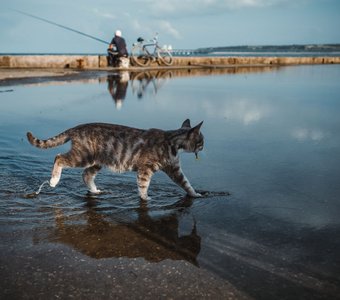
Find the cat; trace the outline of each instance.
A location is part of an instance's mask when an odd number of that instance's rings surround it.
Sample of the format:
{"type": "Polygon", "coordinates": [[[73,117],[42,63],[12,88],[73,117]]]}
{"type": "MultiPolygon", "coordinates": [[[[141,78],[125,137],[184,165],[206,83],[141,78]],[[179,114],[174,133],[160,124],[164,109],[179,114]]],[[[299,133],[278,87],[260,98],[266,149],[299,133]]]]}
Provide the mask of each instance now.
{"type": "Polygon", "coordinates": [[[192,152],[198,157],[198,152],[204,149],[204,137],[200,130],[203,121],[192,128],[188,118],[179,129],[166,131],[158,129],[145,130],[119,125],[100,123],[83,124],[67,130],[52,138],[45,140],[41,140],[34,137],[31,132],[27,133],[28,141],[34,146],[45,149],[56,147],[70,141],[72,145],[70,151],[64,154],[58,154],[55,159],[51,177],[49,183],[51,187],[55,187],[59,182],[63,168],[72,167],[84,167],[83,179],[91,193],[101,193],[94,181],[95,177],[102,167],[107,167],[115,172],[137,171],[137,183],[139,195],[144,200],[150,199],[148,195],[148,189],[153,173],[159,170],[163,171],[178,185],[185,190],[189,197],[201,197],[201,194],[197,193],[181,170],[179,155],[179,151],[192,152]]]}

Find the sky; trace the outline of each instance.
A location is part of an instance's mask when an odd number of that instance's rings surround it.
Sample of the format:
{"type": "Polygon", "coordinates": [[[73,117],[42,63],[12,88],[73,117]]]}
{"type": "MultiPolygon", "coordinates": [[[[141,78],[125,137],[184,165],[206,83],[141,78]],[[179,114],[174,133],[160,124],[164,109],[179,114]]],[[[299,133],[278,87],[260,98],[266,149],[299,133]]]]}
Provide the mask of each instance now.
{"type": "Polygon", "coordinates": [[[121,30],[129,49],[139,36],[145,39],[151,39],[157,31],[159,35],[159,44],[164,45],[170,45],[175,49],[194,49],[208,47],[248,45],[276,45],[340,43],[340,0],[119,0],[52,0],[0,0],[0,53],[105,53],[107,48],[105,44],[64,29],[18,13],[15,9],[37,16],[74,29],[96,37],[110,43],[116,29],[121,30]]]}

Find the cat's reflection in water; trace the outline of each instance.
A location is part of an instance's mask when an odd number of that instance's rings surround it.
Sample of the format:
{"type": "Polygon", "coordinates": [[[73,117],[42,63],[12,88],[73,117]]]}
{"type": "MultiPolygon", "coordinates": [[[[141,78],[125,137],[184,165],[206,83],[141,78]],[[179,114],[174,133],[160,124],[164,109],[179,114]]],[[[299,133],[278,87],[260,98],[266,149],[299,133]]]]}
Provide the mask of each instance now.
{"type": "Polygon", "coordinates": [[[65,217],[60,209],[56,215],[56,228],[54,232],[50,234],[48,239],[54,242],[58,242],[69,245],[78,251],[88,256],[95,258],[122,257],[135,258],[142,257],[148,261],[153,262],[158,262],[166,259],[179,260],[185,260],[195,265],[198,265],[197,256],[199,254],[201,245],[201,238],[197,233],[196,222],[193,220],[190,233],[180,236],[179,225],[180,218],[183,214],[187,214],[193,200],[189,198],[185,198],[173,206],[170,212],[159,217],[151,217],[146,201],[140,200],[140,207],[136,210],[137,216],[134,221],[122,221],[124,218],[114,218],[103,215],[96,209],[95,200],[89,198],[87,201],[88,209],[83,220],[72,221],[72,217],[65,217]],[[119,221],[112,219],[120,219],[119,221]]]}

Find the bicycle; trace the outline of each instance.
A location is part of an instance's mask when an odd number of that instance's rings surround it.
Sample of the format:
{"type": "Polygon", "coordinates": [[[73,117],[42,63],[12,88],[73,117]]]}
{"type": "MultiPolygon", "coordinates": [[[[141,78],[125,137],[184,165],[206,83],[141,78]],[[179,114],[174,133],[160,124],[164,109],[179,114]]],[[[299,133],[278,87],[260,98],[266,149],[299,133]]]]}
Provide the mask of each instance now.
{"type": "Polygon", "coordinates": [[[145,43],[144,39],[140,37],[137,39],[137,43],[134,43],[131,52],[131,60],[132,64],[138,66],[145,67],[150,65],[152,61],[156,61],[160,64],[163,64],[168,66],[172,65],[173,61],[173,57],[168,49],[161,48],[158,44],[158,34],[156,34],[154,38],[147,43],[145,43]],[[147,47],[151,48],[149,52],[147,47]],[[153,46],[153,51],[151,50],[153,46]]]}
{"type": "Polygon", "coordinates": [[[130,73],[132,93],[137,95],[138,99],[141,99],[146,94],[156,95],[159,89],[173,76],[171,70],[166,70],[158,70],[140,71],[132,72],[130,73]]]}

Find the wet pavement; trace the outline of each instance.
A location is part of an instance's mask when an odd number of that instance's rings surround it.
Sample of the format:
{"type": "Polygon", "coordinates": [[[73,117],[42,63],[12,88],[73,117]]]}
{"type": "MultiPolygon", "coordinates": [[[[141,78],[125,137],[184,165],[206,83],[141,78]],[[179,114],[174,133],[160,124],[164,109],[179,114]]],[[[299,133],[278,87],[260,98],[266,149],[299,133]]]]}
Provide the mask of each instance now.
{"type": "Polygon", "coordinates": [[[1,117],[0,136],[0,299],[340,299],[339,184],[340,173],[339,102],[340,88],[336,80],[340,74],[339,66],[300,66],[288,68],[249,68],[220,70],[189,70],[122,74],[114,72],[92,72],[46,78],[13,79],[0,82],[1,117]],[[156,127],[166,129],[177,128],[187,116],[195,123],[204,120],[205,148],[198,161],[191,155],[182,154],[182,168],[194,187],[204,194],[204,198],[190,199],[163,174],[154,175],[150,188],[151,200],[145,202],[138,199],[135,173],[113,174],[106,170],[100,172],[96,180],[98,187],[105,192],[97,196],[89,195],[81,179],[81,170],[64,170],[60,184],[54,189],[44,186],[39,196],[34,194],[44,180],[49,178],[54,156],[68,149],[68,145],[46,151],[35,149],[28,144],[24,135],[30,130],[40,138],[48,137],[77,124],[96,121],[115,123],[144,128],[156,127]]]}
{"type": "Polygon", "coordinates": [[[155,263],[150,262],[143,258],[127,258],[123,257],[94,259],[90,256],[78,252],[78,250],[58,243],[52,243],[39,245],[31,244],[31,231],[17,231],[9,233],[1,233],[1,299],[248,299],[243,294],[235,289],[231,284],[208,271],[202,270],[185,261],[168,259],[155,263]]]}

